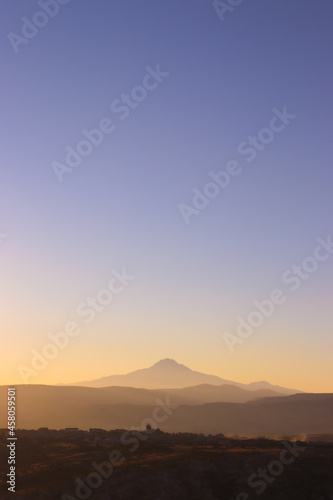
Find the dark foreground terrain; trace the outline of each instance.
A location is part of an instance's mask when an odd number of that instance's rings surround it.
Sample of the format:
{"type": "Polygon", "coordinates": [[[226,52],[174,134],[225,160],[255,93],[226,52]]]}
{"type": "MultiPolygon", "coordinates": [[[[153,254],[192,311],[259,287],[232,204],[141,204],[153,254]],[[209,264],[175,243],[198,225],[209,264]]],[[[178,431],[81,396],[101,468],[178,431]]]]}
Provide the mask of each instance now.
{"type": "Polygon", "coordinates": [[[170,434],[147,428],[146,432],[117,430],[109,432],[95,429],[88,432],[72,429],[53,431],[45,429],[16,431],[16,493],[8,492],[5,478],[9,470],[7,440],[8,434],[4,431],[0,433],[0,444],[1,500],[13,499],[20,500],[69,500],[80,499],[103,500],[156,500],[160,499],[233,500],[265,499],[276,500],[333,500],[333,442],[329,442],[330,436],[322,436],[322,441],[313,442],[259,439],[230,439],[222,435],[212,436],[189,434],[170,434]]]}

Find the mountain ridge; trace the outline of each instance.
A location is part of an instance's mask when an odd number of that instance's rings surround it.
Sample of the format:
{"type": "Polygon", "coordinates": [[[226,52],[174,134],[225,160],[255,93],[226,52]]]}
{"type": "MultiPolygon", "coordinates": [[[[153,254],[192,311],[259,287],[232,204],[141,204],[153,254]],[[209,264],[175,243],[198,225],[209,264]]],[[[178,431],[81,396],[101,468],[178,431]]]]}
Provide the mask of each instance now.
{"type": "Polygon", "coordinates": [[[295,394],[302,391],[271,384],[266,381],[257,381],[246,384],[228,380],[215,375],[205,374],[191,369],[170,358],[164,358],[148,368],[142,368],[126,374],[118,375],[111,375],[88,381],[83,381],[59,385],[93,387],[107,387],[111,386],[128,387],[151,389],[176,389],[187,388],[203,384],[216,385],[232,385],[247,390],[256,390],[267,389],[284,394],[295,394]]]}

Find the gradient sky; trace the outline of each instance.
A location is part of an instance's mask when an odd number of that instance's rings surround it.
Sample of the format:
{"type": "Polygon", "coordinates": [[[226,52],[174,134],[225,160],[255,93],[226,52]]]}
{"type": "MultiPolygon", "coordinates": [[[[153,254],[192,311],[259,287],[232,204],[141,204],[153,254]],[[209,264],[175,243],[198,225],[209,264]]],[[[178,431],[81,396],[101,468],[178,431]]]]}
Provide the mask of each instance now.
{"type": "Polygon", "coordinates": [[[61,331],[67,321],[77,321],[83,329],[30,383],[74,382],[144,368],[167,356],[196,370],[243,382],[260,380],[314,392],[333,392],[332,362],[333,344],[332,297],[333,255],[293,293],[280,283],[282,274],[314,253],[317,238],[332,235],[332,34],[333,6],[331,0],[278,0],[246,0],[221,22],[210,0],[70,1],[15,54],[6,34],[21,34],[23,16],[31,19],[40,8],[34,0],[2,1],[1,32],[2,86],[1,99],[2,123],[1,213],[0,232],[9,235],[0,242],[2,317],[1,384],[22,384],[17,365],[31,366],[32,348],[40,352],[48,340],[47,333],[61,331]],[[266,299],[275,287],[286,291],[286,301],[231,355],[223,338],[224,332],[235,333],[237,315],[245,317],[254,309],[253,301],[266,299]],[[55,161],[64,162],[66,145],[75,147],[82,138],[82,129],[94,129],[105,116],[114,121],[115,131],[59,183],[51,165],[55,161]],[[191,204],[195,187],[201,190],[209,180],[209,171],[224,170],[228,160],[238,160],[243,171],[203,210],[186,225],[177,206],[181,203],[191,204]],[[125,269],[136,278],[88,325],[76,315],[76,306],[90,296],[94,296],[111,280],[111,271],[125,269]],[[274,109],[284,109],[297,116],[251,163],[237,152],[238,144],[268,125],[274,109]],[[141,84],[147,66],[156,67],[171,74],[123,121],[110,108],[111,102],[141,84]]]}

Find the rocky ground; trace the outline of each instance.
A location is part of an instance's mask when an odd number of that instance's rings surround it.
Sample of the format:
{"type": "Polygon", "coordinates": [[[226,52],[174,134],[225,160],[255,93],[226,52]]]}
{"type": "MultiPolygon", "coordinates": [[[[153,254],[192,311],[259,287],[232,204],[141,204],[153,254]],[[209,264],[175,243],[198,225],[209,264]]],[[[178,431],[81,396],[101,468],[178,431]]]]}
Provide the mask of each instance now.
{"type": "Polygon", "coordinates": [[[6,492],[5,474],[8,469],[5,446],[1,446],[1,500],[13,499],[20,500],[69,500],[80,499],[103,500],[186,500],[246,500],[259,499],[282,500],[333,500],[333,443],[306,443],[288,444],[284,441],[260,440],[232,440],[201,436],[160,434],[157,440],[152,434],[146,436],[146,440],[133,441],[130,447],[121,443],[103,444],[97,439],[85,440],[50,437],[36,434],[17,437],[16,494],[6,492]]]}

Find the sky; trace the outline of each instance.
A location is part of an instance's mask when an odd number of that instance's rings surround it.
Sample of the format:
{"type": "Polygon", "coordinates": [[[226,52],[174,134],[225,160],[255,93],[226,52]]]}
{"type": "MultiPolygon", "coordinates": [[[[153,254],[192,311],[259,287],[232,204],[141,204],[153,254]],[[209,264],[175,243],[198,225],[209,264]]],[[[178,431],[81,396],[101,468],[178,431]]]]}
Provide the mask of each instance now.
{"type": "Polygon", "coordinates": [[[332,361],[333,346],[332,291],[333,266],[332,194],[331,140],[332,124],[332,1],[246,0],[228,9],[206,0],[83,1],[7,0],[2,3],[1,30],[2,90],[0,232],[1,304],[1,384],[51,384],[89,380],[151,366],[160,359],[171,358],[196,370],[245,383],[260,380],[312,392],[333,392],[332,361]],[[246,327],[242,338],[236,328],[249,317],[259,325],[246,327]],[[266,300],[267,318],[253,304],[266,300]]]}

